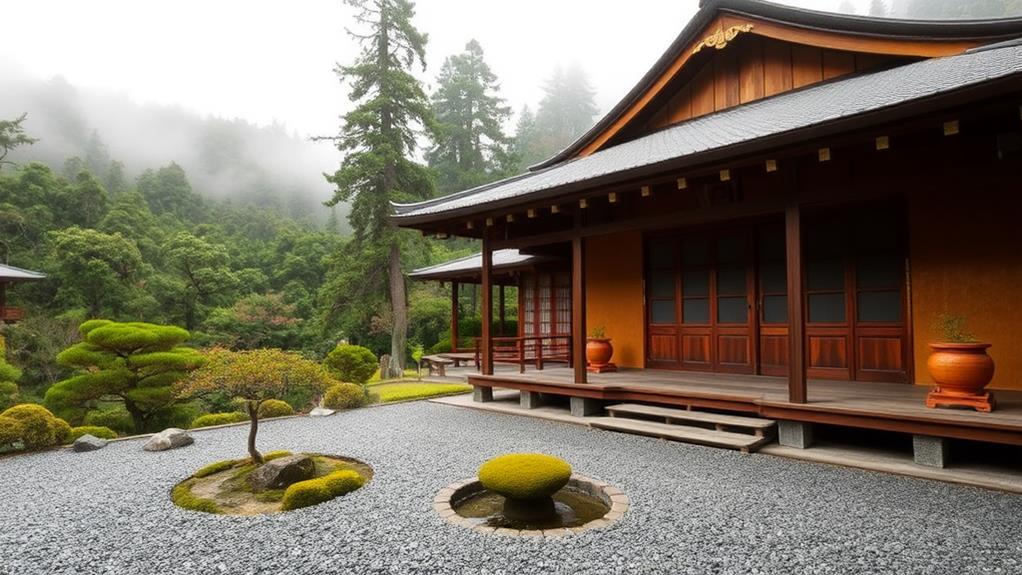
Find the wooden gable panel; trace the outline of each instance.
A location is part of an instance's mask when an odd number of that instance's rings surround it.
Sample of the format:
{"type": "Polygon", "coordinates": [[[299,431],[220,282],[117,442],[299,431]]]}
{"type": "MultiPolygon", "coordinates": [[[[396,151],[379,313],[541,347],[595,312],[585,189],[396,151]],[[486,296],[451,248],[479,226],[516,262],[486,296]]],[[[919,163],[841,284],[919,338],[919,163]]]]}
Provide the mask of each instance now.
{"type": "Polygon", "coordinates": [[[648,119],[637,135],[690,119],[859,71],[875,68],[889,63],[892,57],[821,48],[782,41],[746,33],[721,50],[717,51],[694,72],[665,90],[670,96],[663,96],[660,101],[667,101],[648,115],[648,119]]]}

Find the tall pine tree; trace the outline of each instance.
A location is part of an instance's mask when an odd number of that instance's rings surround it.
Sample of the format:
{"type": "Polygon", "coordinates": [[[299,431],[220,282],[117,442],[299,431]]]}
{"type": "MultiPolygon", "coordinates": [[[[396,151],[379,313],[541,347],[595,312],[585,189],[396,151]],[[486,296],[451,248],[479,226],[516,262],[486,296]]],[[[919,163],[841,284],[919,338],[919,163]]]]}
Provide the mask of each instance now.
{"type": "Polygon", "coordinates": [[[573,142],[593,125],[598,110],[594,102],[595,93],[584,70],[576,64],[567,69],[556,68],[543,87],[544,95],[534,119],[525,116],[525,111],[520,119],[516,139],[516,149],[520,151],[521,168],[528,167],[550,157],[573,142]]]}
{"type": "Polygon", "coordinates": [[[498,94],[499,86],[496,76],[485,62],[483,50],[477,40],[470,40],[463,53],[447,57],[439,74],[437,89],[432,97],[432,108],[438,123],[434,144],[426,156],[430,166],[438,173],[438,191],[443,194],[455,192],[493,181],[510,173],[514,168],[511,158],[511,142],[503,129],[503,124],[510,116],[510,109],[498,94]]]}
{"type": "Polygon", "coordinates": [[[349,218],[355,237],[355,248],[386,264],[391,308],[391,358],[389,375],[401,375],[405,362],[408,317],[406,285],[402,270],[399,232],[387,220],[391,201],[405,202],[429,198],[434,194],[429,169],[410,159],[416,147],[417,128],[424,126],[431,129],[434,124],[427,97],[420,83],[409,71],[418,63],[425,69],[424,51],[428,36],[413,27],[414,3],[408,0],[346,0],[357,12],[355,21],[366,30],[361,33],[349,30],[349,35],[361,45],[361,51],[353,64],[335,69],[342,82],[351,84],[350,99],[358,105],[344,116],[340,133],[335,139],[337,147],[345,156],[339,169],[326,178],[338,188],[328,205],[351,201],[349,218]]]}

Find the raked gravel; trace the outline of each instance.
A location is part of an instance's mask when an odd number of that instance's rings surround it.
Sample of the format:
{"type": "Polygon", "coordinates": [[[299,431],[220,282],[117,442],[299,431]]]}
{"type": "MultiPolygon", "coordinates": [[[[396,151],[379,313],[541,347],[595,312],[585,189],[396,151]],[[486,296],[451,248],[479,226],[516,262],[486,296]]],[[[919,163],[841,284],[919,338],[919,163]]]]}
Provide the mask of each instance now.
{"type": "Polygon", "coordinates": [[[352,411],[321,419],[301,418],[261,423],[259,441],[262,448],[342,454],[362,459],[374,466],[376,478],[363,489],[323,505],[274,516],[246,517],[218,516],[180,510],[169,501],[170,487],[206,463],[244,455],[245,426],[195,432],[195,445],[165,452],[144,453],[141,441],[115,442],[94,453],[75,453],[65,450],[0,459],[0,571],[3,575],[114,574],[285,574],[330,573],[583,574],[612,573],[913,574],[1022,573],[1022,497],[941,483],[675,443],[545,421],[419,402],[352,411]],[[627,492],[633,506],[612,528],[557,539],[515,538],[480,534],[446,523],[433,512],[433,496],[444,486],[471,475],[488,457],[511,451],[542,451],[568,459],[579,473],[611,483],[627,492]]]}

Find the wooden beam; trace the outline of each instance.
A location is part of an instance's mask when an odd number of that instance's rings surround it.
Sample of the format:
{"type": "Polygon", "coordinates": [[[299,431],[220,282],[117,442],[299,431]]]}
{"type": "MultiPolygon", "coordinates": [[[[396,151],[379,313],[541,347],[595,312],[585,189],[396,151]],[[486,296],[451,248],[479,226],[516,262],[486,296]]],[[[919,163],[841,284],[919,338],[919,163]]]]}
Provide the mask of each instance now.
{"type": "Polygon", "coordinates": [[[481,289],[482,293],[481,304],[481,336],[482,340],[481,359],[481,365],[482,375],[493,375],[492,317],[492,249],[489,231],[483,235],[482,244],[481,289]]]}
{"type": "Polygon", "coordinates": [[[451,281],[451,307],[452,305],[450,331],[451,351],[458,352],[458,332],[459,310],[459,281],[451,281]]]}
{"type": "Polygon", "coordinates": [[[786,207],[785,216],[788,317],[789,361],[789,374],[788,379],[789,401],[793,403],[807,403],[807,380],[805,354],[805,329],[802,260],[802,242],[801,209],[796,199],[791,199],[786,207]]]}
{"type": "MultiPolygon", "coordinates": [[[[574,383],[587,383],[586,344],[586,310],[585,293],[586,289],[585,276],[585,240],[579,232],[572,239],[572,363],[574,371],[574,383]]],[[[580,225],[576,223],[576,231],[580,231],[580,225]]]]}

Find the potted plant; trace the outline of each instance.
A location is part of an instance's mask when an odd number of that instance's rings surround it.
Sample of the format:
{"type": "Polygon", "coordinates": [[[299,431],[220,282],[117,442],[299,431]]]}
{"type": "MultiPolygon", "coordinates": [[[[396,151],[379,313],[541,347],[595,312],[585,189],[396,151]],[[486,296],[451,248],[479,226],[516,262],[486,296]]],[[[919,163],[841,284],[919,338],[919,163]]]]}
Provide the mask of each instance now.
{"type": "Polygon", "coordinates": [[[598,373],[612,371],[616,371],[616,365],[610,362],[613,355],[613,347],[611,343],[611,339],[606,337],[604,326],[597,326],[590,330],[586,347],[587,370],[598,373]]]}
{"type": "Polygon", "coordinates": [[[926,407],[970,407],[982,412],[990,412],[994,404],[991,394],[983,389],[992,380],[995,368],[994,360],[986,353],[991,344],[980,342],[965,329],[965,317],[945,313],[938,316],[934,324],[934,329],[940,341],[928,344],[932,351],[927,363],[928,370],[937,385],[927,396],[926,407]]]}

